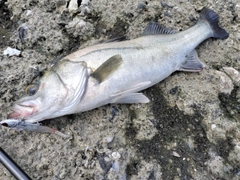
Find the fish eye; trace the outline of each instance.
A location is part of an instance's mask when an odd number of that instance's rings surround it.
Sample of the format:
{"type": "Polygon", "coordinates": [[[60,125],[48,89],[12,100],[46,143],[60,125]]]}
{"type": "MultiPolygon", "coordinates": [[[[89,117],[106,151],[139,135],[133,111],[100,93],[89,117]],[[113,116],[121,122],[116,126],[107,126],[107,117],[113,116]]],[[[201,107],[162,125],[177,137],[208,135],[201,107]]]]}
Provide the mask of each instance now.
{"type": "Polygon", "coordinates": [[[36,84],[33,84],[29,85],[26,89],[26,93],[30,96],[34,95],[34,93],[35,95],[38,90],[38,87],[40,87],[36,84]]]}

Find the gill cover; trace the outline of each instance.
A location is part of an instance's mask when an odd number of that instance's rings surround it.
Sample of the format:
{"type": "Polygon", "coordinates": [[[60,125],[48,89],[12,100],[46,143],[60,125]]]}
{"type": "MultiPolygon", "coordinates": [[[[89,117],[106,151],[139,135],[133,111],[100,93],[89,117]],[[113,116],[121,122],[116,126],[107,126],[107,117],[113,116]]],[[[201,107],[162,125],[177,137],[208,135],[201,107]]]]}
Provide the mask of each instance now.
{"type": "Polygon", "coordinates": [[[67,88],[67,94],[63,108],[53,114],[56,115],[69,114],[76,106],[81,100],[87,87],[88,77],[89,79],[89,74],[86,62],[80,61],[82,62],[77,62],[71,61],[67,59],[62,59],[64,60],[59,61],[56,65],[52,67],[52,71],[56,73],[58,76],[61,82],[65,87],[66,90],[67,88]]]}

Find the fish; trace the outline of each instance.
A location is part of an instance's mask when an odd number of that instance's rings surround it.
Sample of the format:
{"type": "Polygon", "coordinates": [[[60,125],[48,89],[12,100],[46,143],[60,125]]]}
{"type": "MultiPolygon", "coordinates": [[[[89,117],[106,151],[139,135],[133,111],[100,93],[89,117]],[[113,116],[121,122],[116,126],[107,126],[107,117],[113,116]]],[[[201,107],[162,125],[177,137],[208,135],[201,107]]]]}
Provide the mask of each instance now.
{"type": "MultiPolygon", "coordinates": [[[[201,72],[205,66],[199,59],[195,49],[200,43],[209,38],[226,39],[229,35],[227,31],[219,26],[219,15],[211,9],[204,7],[201,11],[197,23],[188,29],[183,31],[177,32],[171,28],[167,28],[155,22],[150,22],[145,29],[142,36],[135,39],[116,42],[103,43],[80,49],[64,57],[56,63],[47,71],[43,75],[38,81],[31,84],[26,88],[26,94],[14,103],[12,107],[12,111],[7,118],[14,119],[20,119],[28,125],[40,122],[46,119],[50,119],[70,114],[73,114],[91,110],[107,104],[124,103],[148,103],[150,100],[141,91],[150,87],[158,83],[169,76],[175,71],[196,72],[201,72]]],[[[8,128],[8,119],[3,122],[8,128]]]]}

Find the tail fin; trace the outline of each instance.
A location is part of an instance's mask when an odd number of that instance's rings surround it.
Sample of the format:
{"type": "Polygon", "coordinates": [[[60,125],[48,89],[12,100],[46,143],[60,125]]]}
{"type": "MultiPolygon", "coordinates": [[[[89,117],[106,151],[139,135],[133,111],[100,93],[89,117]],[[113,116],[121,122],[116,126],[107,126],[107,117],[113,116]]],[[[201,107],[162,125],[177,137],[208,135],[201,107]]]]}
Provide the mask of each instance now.
{"type": "Polygon", "coordinates": [[[218,22],[219,18],[219,15],[212,10],[209,9],[205,7],[201,10],[200,16],[200,20],[207,21],[207,22],[211,27],[213,31],[213,37],[215,38],[224,39],[228,38],[229,34],[227,33],[225,29],[221,28],[218,23],[219,21],[218,22]]]}

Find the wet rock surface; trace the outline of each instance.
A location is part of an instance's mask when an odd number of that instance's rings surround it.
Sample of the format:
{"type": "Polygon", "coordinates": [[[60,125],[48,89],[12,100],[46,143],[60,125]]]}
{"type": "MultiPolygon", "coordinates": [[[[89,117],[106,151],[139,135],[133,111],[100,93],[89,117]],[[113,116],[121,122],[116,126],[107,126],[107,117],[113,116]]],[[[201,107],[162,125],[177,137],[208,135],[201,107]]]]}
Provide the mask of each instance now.
{"type": "MultiPolygon", "coordinates": [[[[31,80],[32,75],[29,71],[34,67],[38,66],[40,70],[45,70],[55,58],[63,56],[81,48],[114,38],[125,36],[128,40],[140,36],[147,23],[151,21],[155,21],[179,31],[184,30],[195,24],[201,8],[206,6],[217,12],[220,17],[220,24],[231,34],[227,40],[221,40],[209,39],[201,44],[197,49],[199,57],[207,66],[202,73],[175,72],[165,80],[143,92],[152,101],[148,104],[116,105],[107,105],[91,111],[43,121],[42,124],[72,135],[67,139],[63,139],[57,135],[22,132],[0,128],[0,138],[1,146],[22,168],[32,179],[177,179],[232,179],[236,180],[240,178],[240,95],[239,82],[240,60],[240,4],[238,0],[216,1],[160,1],[156,0],[148,1],[123,1],[93,0],[75,1],[59,0],[53,1],[16,0],[0,1],[0,88],[0,117],[2,121],[9,114],[12,103],[20,97],[31,80]],[[21,50],[21,55],[8,57],[2,54],[9,46],[21,50]]],[[[14,179],[6,169],[0,165],[0,179],[14,179]]]]}

